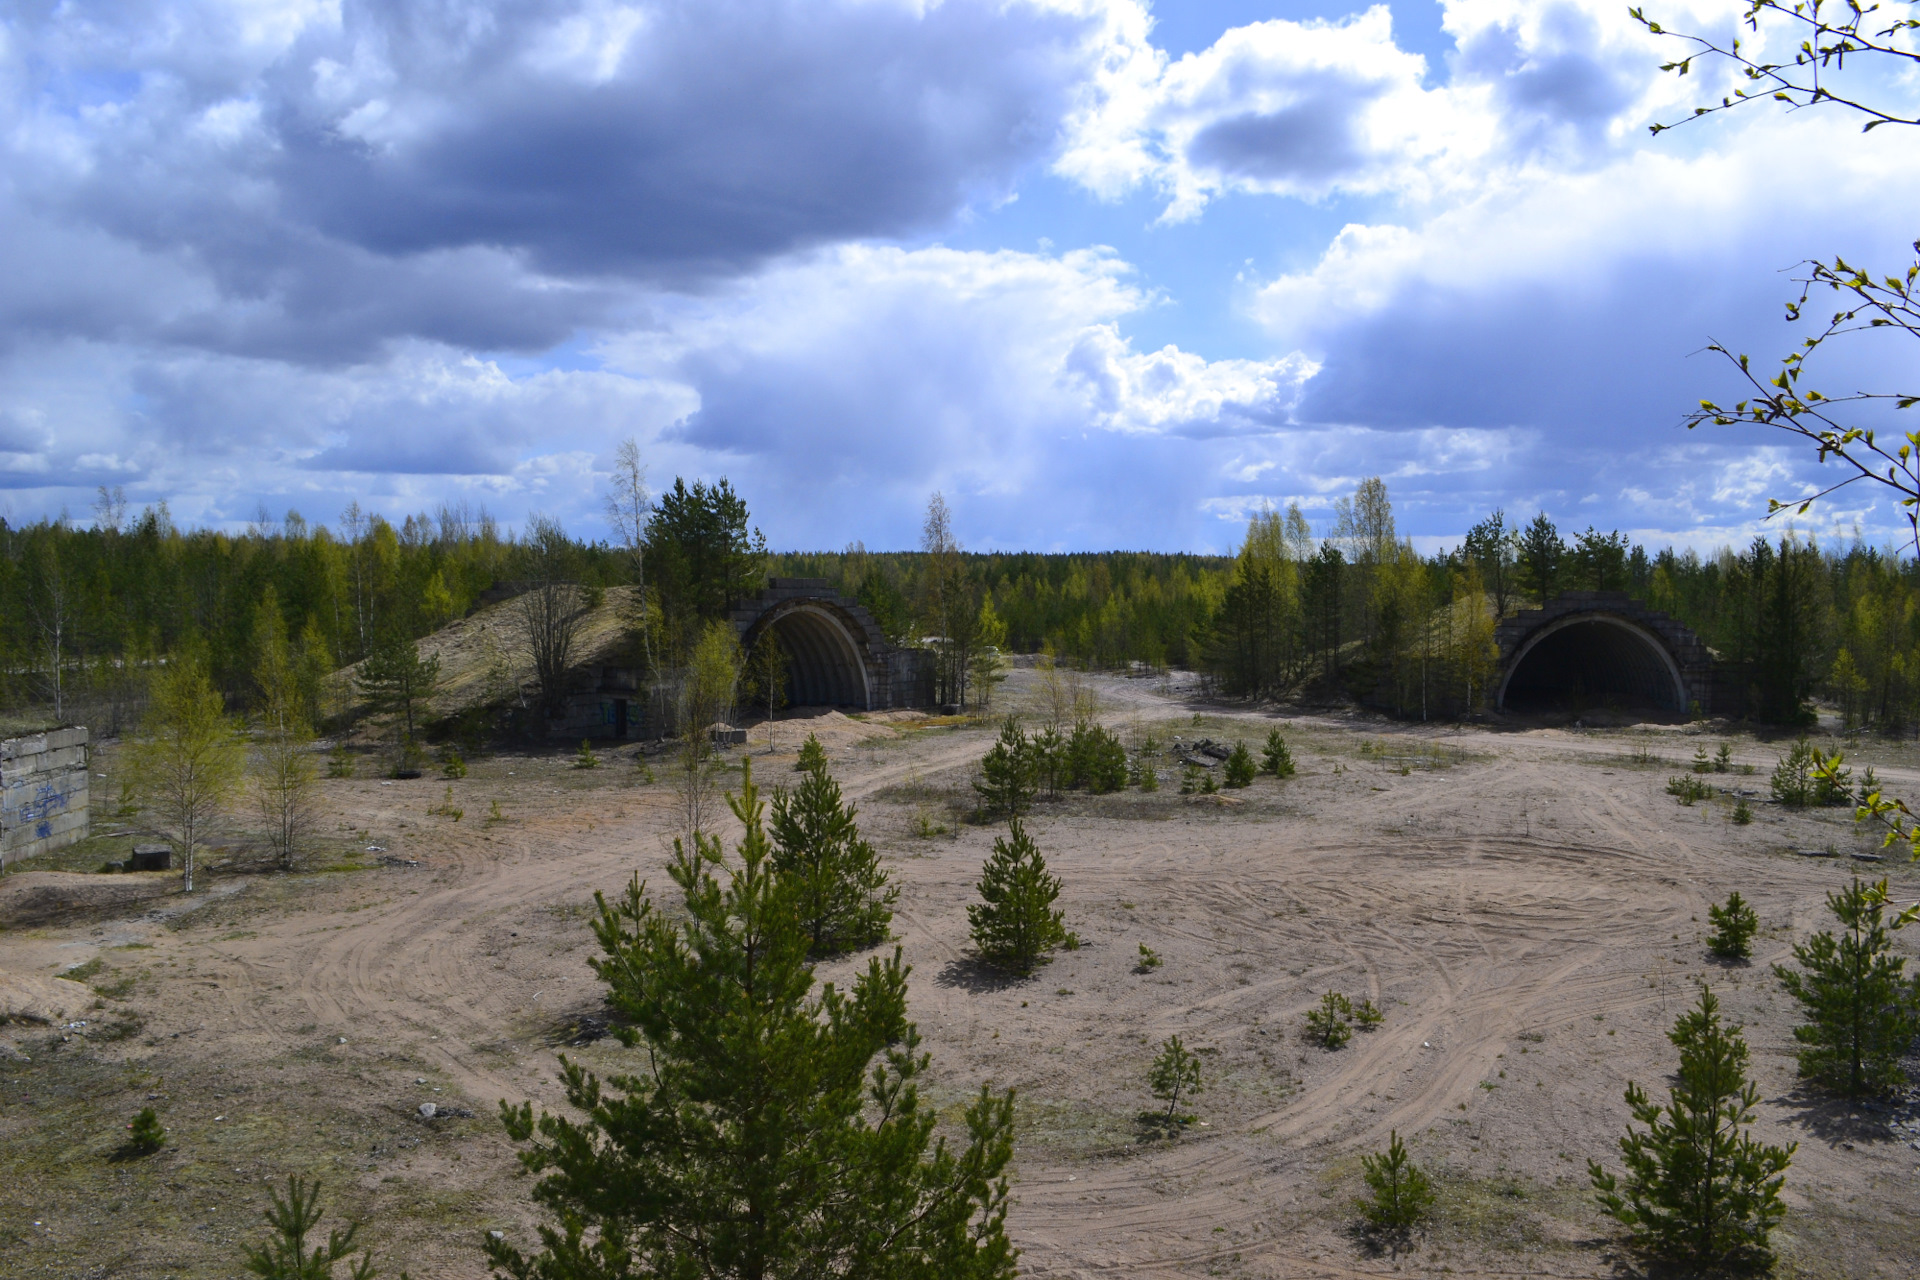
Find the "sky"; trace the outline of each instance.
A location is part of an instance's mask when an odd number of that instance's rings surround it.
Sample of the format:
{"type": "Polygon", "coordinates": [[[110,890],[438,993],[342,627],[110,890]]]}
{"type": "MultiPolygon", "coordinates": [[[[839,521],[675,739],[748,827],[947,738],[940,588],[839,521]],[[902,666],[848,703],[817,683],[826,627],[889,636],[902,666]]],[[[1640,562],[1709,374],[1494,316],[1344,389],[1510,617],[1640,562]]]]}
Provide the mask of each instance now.
{"type": "MultiPolygon", "coordinates": [[[[1920,232],[1915,129],[1872,132],[1841,111],[1738,110],[1649,135],[1727,87],[1711,66],[1682,80],[1657,69],[1680,50],[1631,21],[1624,0],[1184,0],[523,0],[493,4],[307,0],[16,0],[0,16],[0,517],[90,520],[98,487],[120,487],[133,508],[165,499],[177,523],[238,529],[263,516],[333,523],[350,501],[393,518],[461,501],[515,525],[537,511],[596,539],[616,447],[635,439],[654,483],[729,477],[776,549],[911,548],[937,489],[967,549],[1230,551],[1251,512],[1298,502],[1318,532],[1362,477],[1385,478],[1402,534],[1434,551],[1493,510],[1709,549],[1769,531],[1765,505],[1836,477],[1779,435],[1681,427],[1697,400],[1739,394],[1714,340],[1771,365],[1802,336],[1782,315],[1796,262],[1837,254],[1901,271],[1920,232]]],[[[1812,381],[1828,391],[1914,389],[1912,351],[1867,340],[1833,351],[1812,381]]],[[[1800,521],[1820,536],[1892,540],[1899,513],[1859,485],[1800,521]]],[[[1738,0],[1649,0],[1666,26],[1731,36],[1738,0]]],[[[1878,84],[1888,101],[1920,99],[1920,85],[1878,84]]]]}

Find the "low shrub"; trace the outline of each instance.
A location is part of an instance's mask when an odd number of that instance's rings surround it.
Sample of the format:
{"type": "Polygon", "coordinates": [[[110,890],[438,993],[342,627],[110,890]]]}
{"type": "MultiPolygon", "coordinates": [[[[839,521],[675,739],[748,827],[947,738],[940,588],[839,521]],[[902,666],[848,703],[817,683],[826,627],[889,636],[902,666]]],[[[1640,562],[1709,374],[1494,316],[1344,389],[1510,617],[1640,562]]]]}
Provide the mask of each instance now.
{"type": "Polygon", "coordinates": [[[1306,1017],[1308,1037],[1328,1050],[1335,1050],[1341,1047],[1352,1037],[1351,1019],[1353,1011],[1351,1003],[1344,995],[1329,990],[1323,997],[1319,1005],[1309,1011],[1306,1017]]]}
{"type": "Polygon", "coordinates": [[[1676,797],[1681,805],[1690,806],[1698,800],[1706,799],[1711,793],[1711,786],[1690,774],[1670,777],[1666,786],[1666,793],[1676,797]]]}

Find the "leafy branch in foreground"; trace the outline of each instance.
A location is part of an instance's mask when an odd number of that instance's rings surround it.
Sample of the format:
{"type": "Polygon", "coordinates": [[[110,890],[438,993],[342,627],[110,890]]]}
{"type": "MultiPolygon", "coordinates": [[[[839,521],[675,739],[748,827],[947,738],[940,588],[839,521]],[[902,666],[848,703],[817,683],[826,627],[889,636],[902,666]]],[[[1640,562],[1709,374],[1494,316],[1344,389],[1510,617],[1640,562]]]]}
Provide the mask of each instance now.
{"type": "MultiPolygon", "coordinates": [[[[1824,288],[1841,301],[1821,331],[1804,340],[1770,378],[1755,372],[1748,357],[1713,341],[1707,348],[1731,362],[1753,393],[1728,407],[1706,399],[1684,421],[1687,426],[1748,424],[1781,430],[1815,445],[1819,462],[1838,461],[1848,475],[1813,494],[1785,502],[1769,499],[1769,512],[1806,513],[1814,502],[1863,479],[1885,486],[1899,496],[1916,552],[1920,543],[1920,431],[1883,443],[1875,431],[1842,419],[1862,406],[1885,403],[1902,410],[1920,402],[1920,394],[1895,391],[1830,395],[1801,384],[1808,360],[1833,337],[1884,328],[1920,338],[1920,301],[1913,292],[1920,275],[1920,242],[1915,242],[1916,261],[1901,275],[1878,275],[1841,259],[1804,261],[1799,298],[1786,304],[1787,320],[1798,321],[1812,293],[1824,288]]],[[[1920,31],[1911,3],[1898,6],[1908,17],[1879,16],[1884,5],[1853,0],[1747,0],[1742,20],[1755,39],[1746,44],[1667,29],[1636,7],[1629,13],[1651,33],[1680,40],[1694,49],[1689,55],[1663,64],[1661,69],[1687,76],[1699,60],[1732,62],[1749,84],[1714,104],[1694,107],[1692,119],[1755,102],[1779,103],[1792,110],[1821,105],[1837,106],[1866,116],[1865,131],[1887,124],[1920,126],[1920,116],[1889,110],[1839,86],[1851,82],[1842,80],[1847,64],[1888,64],[1902,78],[1920,69],[1920,58],[1906,33],[1920,31]],[[1801,38],[1790,62],[1767,61],[1752,52],[1781,26],[1800,28],[1801,38]]],[[[1655,135],[1673,125],[1652,124],[1655,135]]]]}
{"type": "MultiPolygon", "coordinates": [[[[1863,777],[1856,812],[1856,821],[1877,823],[1885,828],[1882,847],[1887,848],[1903,842],[1908,846],[1911,860],[1920,861],[1920,819],[1903,799],[1883,795],[1876,779],[1870,783],[1863,777]]],[[[1814,765],[1814,772],[1831,792],[1839,792],[1845,787],[1848,771],[1844,769],[1842,759],[1837,755],[1831,758],[1820,757],[1814,765]]],[[[1920,903],[1900,914],[1891,927],[1899,928],[1920,918],[1920,903]]]]}
{"type": "MultiPolygon", "coordinates": [[[[1883,5],[1852,0],[1748,0],[1741,22],[1759,38],[1763,20],[1799,26],[1802,36],[1789,63],[1756,59],[1739,38],[1726,42],[1696,34],[1668,30],[1637,7],[1628,12],[1651,33],[1692,44],[1693,53],[1661,65],[1661,69],[1686,77],[1699,60],[1731,62],[1749,85],[1721,98],[1717,104],[1695,107],[1689,118],[1695,119],[1755,102],[1778,102],[1794,109],[1830,103],[1868,116],[1864,132],[1887,124],[1920,125],[1920,116],[1905,116],[1874,105],[1835,87],[1834,74],[1843,73],[1848,59],[1859,62],[1886,59],[1910,71],[1920,62],[1920,54],[1898,43],[1902,32],[1920,29],[1920,18],[1873,19],[1883,5]],[[1890,23],[1876,30],[1875,21],[1890,23]]],[[[1648,127],[1655,136],[1675,125],[1657,123],[1648,127]]]]}
{"type": "Polygon", "coordinates": [[[1863,479],[1887,487],[1897,495],[1916,548],[1920,550],[1920,431],[1902,432],[1896,439],[1884,439],[1875,430],[1851,424],[1843,418],[1861,406],[1888,403],[1901,411],[1920,403],[1920,393],[1909,391],[1858,391],[1834,396],[1801,383],[1809,359],[1832,338],[1875,329],[1894,329],[1920,339],[1920,241],[1914,243],[1916,258],[1902,274],[1879,277],[1836,256],[1830,263],[1812,259],[1802,264],[1806,274],[1796,277],[1802,293],[1786,305],[1788,321],[1798,321],[1814,290],[1823,288],[1842,296],[1840,309],[1833,313],[1821,331],[1802,340],[1801,348],[1783,358],[1778,371],[1768,378],[1754,369],[1748,355],[1735,353],[1715,340],[1706,347],[1731,362],[1752,393],[1728,407],[1707,398],[1682,420],[1689,429],[1705,425],[1754,425],[1780,430],[1813,444],[1821,464],[1834,459],[1849,474],[1809,496],[1785,501],[1769,498],[1769,515],[1785,511],[1804,515],[1814,503],[1863,479]]]}

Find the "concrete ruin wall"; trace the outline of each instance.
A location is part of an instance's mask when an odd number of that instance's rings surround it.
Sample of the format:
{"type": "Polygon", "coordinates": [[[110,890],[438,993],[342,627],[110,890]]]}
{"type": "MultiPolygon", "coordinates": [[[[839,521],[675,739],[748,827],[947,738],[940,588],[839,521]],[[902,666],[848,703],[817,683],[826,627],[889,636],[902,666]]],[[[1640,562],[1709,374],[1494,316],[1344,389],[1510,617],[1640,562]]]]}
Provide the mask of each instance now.
{"type": "Polygon", "coordinates": [[[8,863],[71,845],[87,838],[89,830],[88,730],[82,726],[0,741],[0,862],[8,863]]]}

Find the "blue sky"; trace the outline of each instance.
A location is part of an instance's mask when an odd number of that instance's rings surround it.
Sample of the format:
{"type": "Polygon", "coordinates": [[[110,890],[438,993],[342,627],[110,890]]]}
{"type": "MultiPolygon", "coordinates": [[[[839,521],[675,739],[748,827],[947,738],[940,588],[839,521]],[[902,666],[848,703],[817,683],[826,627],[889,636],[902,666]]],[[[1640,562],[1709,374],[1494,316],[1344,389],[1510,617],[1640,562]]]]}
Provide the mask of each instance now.
{"type": "MultiPolygon", "coordinates": [[[[1722,90],[1712,71],[1681,81],[1656,69],[1672,53],[1611,0],[1146,4],[1139,0],[561,0],[423,6],[344,0],[65,0],[0,15],[0,516],[87,514],[97,485],[121,486],[135,505],[166,498],[179,521],[241,527],[263,510],[331,522],[349,501],[397,516],[463,499],[514,523],[537,510],[595,537],[614,447],[637,439],[654,478],[730,476],[776,547],[912,546],[928,493],[943,490],[969,548],[1228,550],[1250,509],[1298,501],[1318,525],[1361,476],[1385,476],[1403,533],[1443,546],[1492,508],[1710,548],[1760,530],[1767,497],[1802,493],[1821,473],[1783,441],[1678,427],[1698,397],[1731,395],[1727,371],[1698,350],[1713,338],[1771,361],[1797,340],[1780,316],[1795,261],[1835,253],[1903,267],[1920,183],[1911,129],[1866,135],[1841,113],[1735,112],[1650,139],[1646,127],[1722,90]]],[[[1864,346],[1835,353],[1821,386],[1912,387],[1910,354],[1864,346]]],[[[1820,510],[1816,532],[1886,538],[1897,517],[1863,490],[1820,510]]],[[[1671,25],[1730,33],[1733,0],[1650,6],[1671,25]]]]}

